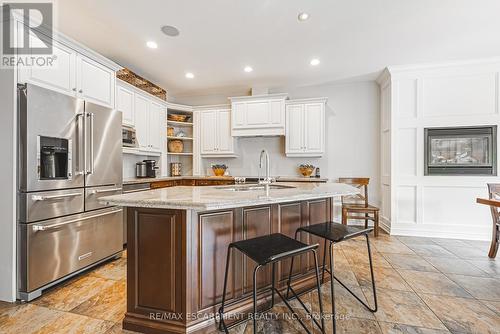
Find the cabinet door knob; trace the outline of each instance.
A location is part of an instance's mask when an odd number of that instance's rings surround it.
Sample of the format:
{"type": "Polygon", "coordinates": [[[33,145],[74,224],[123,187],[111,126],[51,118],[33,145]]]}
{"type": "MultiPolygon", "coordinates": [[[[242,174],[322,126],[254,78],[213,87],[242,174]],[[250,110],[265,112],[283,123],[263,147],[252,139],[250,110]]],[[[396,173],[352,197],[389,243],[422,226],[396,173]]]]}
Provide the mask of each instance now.
{"type": "Polygon", "coordinates": [[[71,88],[73,89],[71,90],[76,92],[76,88],[71,88]]]}
{"type": "Polygon", "coordinates": [[[81,89],[80,88],[79,93],[83,93],[83,90],[81,89]]]}

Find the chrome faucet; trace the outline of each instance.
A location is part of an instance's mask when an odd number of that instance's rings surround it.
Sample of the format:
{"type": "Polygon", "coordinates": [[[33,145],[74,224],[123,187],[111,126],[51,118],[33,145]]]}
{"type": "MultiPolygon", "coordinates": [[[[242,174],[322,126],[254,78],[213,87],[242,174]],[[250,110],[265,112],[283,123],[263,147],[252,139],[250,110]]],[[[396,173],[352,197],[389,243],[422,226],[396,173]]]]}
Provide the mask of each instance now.
{"type": "Polygon", "coordinates": [[[273,178],[270,177],[270,160],[269,155],[266,149],[263,149],[260,154],[259,168],[262,169],[263,165],[263,157],[265,157],[266,163],[266,175],[264,179],[262,180],[259,179],[259,184],[269,185],[270,184],[274,181],[273,178]]]}

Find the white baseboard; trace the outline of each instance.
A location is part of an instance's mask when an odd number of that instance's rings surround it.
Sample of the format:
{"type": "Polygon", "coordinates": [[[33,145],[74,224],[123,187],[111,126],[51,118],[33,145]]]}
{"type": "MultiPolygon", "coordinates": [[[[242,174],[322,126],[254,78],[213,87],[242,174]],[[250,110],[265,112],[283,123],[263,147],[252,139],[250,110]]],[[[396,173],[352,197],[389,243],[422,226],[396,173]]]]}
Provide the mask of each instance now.
{"type": "Polygon", "coordinates": [[[470,240],[491,241],[491,228],[484,226],[445,225],[429,224],[413,224],[404,223],[400,224],[391,224],[391,235],[426,237],[440,238],[459,239],[470,240]]]}
{"type": "Polygon", "coordinates": [[[391,225],[390,221],[385,220],[387,219],[381,218],[379,221],[379,227],[386,232],[386,233],[391,234],[391,225]]]}

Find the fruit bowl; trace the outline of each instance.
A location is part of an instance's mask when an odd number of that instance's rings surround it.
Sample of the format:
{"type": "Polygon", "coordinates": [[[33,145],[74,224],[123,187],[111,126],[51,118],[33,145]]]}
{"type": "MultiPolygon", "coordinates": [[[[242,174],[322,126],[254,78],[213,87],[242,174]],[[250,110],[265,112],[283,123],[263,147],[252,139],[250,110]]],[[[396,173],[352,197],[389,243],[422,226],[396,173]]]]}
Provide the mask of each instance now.
{"type": "Polygon", "coordinates": [[[225,173],[227,169],[227,166],[223,164],[218,164],[220,165],[212,165],[212,169],[214,173],[215,176],[223,176],[225,173]]]}
{"type": "Polygon", "coordinates": [[[299,170],[301,174],[305,177],[310,177],[312,174],[315,168],[313,165],[305,164],[303,164],[299,166],[299,170]]]}

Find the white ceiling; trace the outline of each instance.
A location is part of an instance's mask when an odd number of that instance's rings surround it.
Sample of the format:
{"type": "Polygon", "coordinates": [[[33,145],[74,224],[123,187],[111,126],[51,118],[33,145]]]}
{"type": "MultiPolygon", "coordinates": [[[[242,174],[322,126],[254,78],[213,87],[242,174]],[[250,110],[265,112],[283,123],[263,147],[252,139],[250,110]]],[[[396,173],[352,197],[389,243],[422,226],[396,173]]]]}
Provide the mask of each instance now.
{"type": "Polygon", "coordinates": [[[56,0],[56,27],[64,33],[165,88],[175,96],[230,92],[255,86],[273,87],[317,84],[361,77],[372,77],[386,66],[394,65],[500,56],[500,0],[252,0],[85,0],[56,0]],[[159,29],[165,24],[177,26],[181,35],[175,38],[164,36],[159,29]],[[300,23],[296,16],[303,11],[310,13],[310,20],[300,23]],[[155,40],[159,46],[155,51],[145,46],[147,40],[155,40]],[[322,60],[318,67],[310,67],[309,62],[314,56],[322,60]],[[244,65],[251,65],[255,71],[249,74],[243,71],[244,65]],[[184,76],[188,70],[197,76],[191,81],[184,76]]]}

